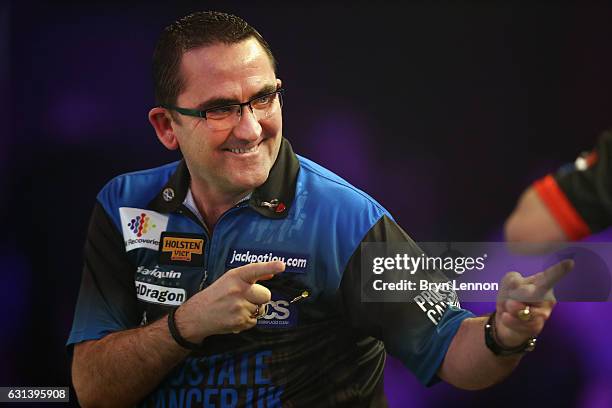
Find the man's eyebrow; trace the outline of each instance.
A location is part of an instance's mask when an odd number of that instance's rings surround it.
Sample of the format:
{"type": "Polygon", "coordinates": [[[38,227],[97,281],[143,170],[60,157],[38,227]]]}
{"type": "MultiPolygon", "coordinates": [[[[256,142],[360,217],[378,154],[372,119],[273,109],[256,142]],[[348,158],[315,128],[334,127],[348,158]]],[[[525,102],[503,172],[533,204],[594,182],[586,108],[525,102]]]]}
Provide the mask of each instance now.
{"type": "MultiPolygon", "coordinates": [[[[212,108],[217,107],[228,105],[241,103],[241,101],[233,98],[218,97],[214,97],[207,100],[198,105],[197,110],[204,110],[212,108]]],[[[249,100],[271,93],[277,90],[277,85],[267,84],[249,98],[249,100]]]]}

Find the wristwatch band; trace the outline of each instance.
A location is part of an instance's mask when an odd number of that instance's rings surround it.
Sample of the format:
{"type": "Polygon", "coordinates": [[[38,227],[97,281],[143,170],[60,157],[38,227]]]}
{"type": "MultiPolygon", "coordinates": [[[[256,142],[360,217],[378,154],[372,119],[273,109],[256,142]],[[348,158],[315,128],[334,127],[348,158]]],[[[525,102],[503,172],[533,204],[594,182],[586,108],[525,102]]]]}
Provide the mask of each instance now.
{"type": "Polygon", "coordinates": [[[495,355],[502,356],[506,356],[523,353],[530,352],[535,349],[537,339],[533,337],[529,339],[524,343],[516,347],[508,348],[501,346],[496,339],[495,311],[490,315],[488,320],[485,325],[484,336],[486,345],[495,355]]]}
{"type": "Polygon", "coordinates": [[[179,332],[175,322],[174,316],[177,309],[173,309],[169,312],[167,322],[168,320],[168,326],[170,334],[177,344],[186,349],[194,351],[197,351],[201,349],[201,346],[199,344],[193,343],[185,339],[179,332]]]}

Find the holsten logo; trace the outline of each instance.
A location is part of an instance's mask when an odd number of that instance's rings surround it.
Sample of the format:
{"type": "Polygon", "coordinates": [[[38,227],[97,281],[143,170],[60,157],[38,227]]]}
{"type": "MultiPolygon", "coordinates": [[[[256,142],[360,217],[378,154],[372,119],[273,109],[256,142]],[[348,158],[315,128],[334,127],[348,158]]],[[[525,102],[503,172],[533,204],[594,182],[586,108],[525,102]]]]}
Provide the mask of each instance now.
{"type": "Polygon", "coordinates": [[[163,305],[174,306],[179,306],[185,301],[186,295],[184,288],[171,288],[147,283],[136,281],[135,284],[136,288],[137,298],[146,302],[163,305]]]}
{"type": "Polygon", "coordinates": [[[203,252],[204,240],[202,239],[182,238],[178,237],[164,236],[162,246],[162,251],[171,253],[170,260],[188,261],[192,261],[192,254],[202,255],[203,252]]]}
{"type": "Polygon", "coordinates": [[[146,248],[158,250],[161,232],[166,229],[169,217],[152,211],[137,208],[121,207],[119,210],[121,221],[123,235],[127,252],[137,248],[146,248]]]}

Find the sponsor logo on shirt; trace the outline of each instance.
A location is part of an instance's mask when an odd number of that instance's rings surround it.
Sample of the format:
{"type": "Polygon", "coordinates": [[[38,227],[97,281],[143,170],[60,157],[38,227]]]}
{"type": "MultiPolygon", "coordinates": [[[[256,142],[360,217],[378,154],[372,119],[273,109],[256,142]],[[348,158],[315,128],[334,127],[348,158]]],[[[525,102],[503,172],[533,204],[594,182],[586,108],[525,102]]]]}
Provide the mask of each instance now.
{"type": "Polygon", "coordinates": [[[226,266],[229,268],[234,268],[248,264],[259,262],[280,261],[286,264],[285,272],[294,273],[305,273],[307,269],[309,261],[309,257],[306,255],[275,251],[265,250],[249,249],[231,248],[226,261],[226,266]]]}
{"type": "Polygon", "coordinates": [[[197,254],[201,255],[203,252],[204,239],[177,238],[173,237],[165,237],[162,241],[162,252],[170,252],[170,260],[192,261],[192,254],[197,254]]]}
{"type": "Polygon", "coordinates": [[[292,304],[290,304],[288,300],[276,298],[276,300],[273,294],[273,299],[265,305],[266,307],[266,314],[257,321],[257,326],[263,328],[286,328],[295,327],[297,323],[297,308],[292,304]]]}
{"type": "Polygon", "coordinates": [[[198,266],[204,265],[205,241],[205,236],[201,234],[168,232],[161,233],[161,242],[159,246],[159,263],[169,265],[198,266]]]}
{"type": "Polygon", "coordinates": [[[450,306],[461,308],[460,303],[456,292],[452,290],[431,290],[433,289],[423,291],[413,299],[419,307],[436,326],[439,323],[446,310],[450,306]]]}
{"type": "Polygon", "coordinates": [[[158,265],[154,269],[149,269],[144,266],[138,266],[136,273],[139,275],[147,277],[153,277],[159,279],[180,279],[182,272],[177,272],[173,270],[168,271],[164,270],[160,270],[158,265]]]}
{"type": "Polygon", "coordinates": [[[119,210],[123,235],[127,252],[139,248],[145,248],[157,250],[159,246],[160,234],[166,229],[169,217],[152,211],[137,208],[121,207],[119,210]]]}
{"type": "Polygon", "coordinates": [[[154,407],[196,407],[212,407],[279,408],[283,406],[284,401],[280,401],[286,386],[277,384],[278,381],[274,375],[279,370],[270,364],[285,356],[276,357],[272,350],[260,349],[238,352],[227,352],[188,357],[175,368],[168,376],[168,387],[161,387],[149,395],[142,405],[154,407]]]}
{"type": "Polygon", "coordinates": [[[184,289],[180,288],[171,288],[148,283],[136,281],[135,283],[137,298],[148,303],[171,306],[180,306],[186,299],[186,294],[184,289]]]}

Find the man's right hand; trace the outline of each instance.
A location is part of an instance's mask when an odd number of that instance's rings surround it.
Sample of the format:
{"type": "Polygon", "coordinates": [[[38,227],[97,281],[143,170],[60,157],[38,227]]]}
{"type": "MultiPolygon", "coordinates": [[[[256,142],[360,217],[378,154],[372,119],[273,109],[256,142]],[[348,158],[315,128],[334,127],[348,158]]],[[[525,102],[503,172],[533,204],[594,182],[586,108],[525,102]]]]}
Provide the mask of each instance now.
{"type": "Polygon", "coordinates": [[[207,288],[196,294],[178,308],[175,314],[175,320],[179,331],[184,338],[190,342],[199,343],[206,337],[217,334],[236,333],[252,328],[257,322],[255,315],[258,305],[263,305],[271,300],[271,292],[265,287],[256,283],[257,281],[270,279],[276,274],[285,271],[285,264],[279,261],[248,264],[228,271],[207,288]]]}

